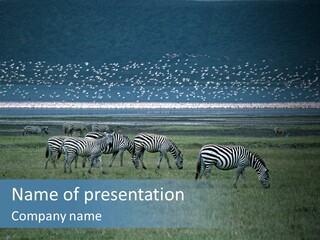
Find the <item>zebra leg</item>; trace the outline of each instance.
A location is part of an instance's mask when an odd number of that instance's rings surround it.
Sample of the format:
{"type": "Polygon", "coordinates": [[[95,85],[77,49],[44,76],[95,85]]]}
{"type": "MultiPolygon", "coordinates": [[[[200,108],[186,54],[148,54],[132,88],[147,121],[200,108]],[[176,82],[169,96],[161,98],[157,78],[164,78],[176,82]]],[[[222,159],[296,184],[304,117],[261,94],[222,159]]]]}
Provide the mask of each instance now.
{"type": "MultiPolygon", "coordinates": [[[[101,156],[94,153],[93,153],[88,157],[89,161],[89,168],[88,173],[92,174],[90,173],[92,173],[91,170],[94,165],[96,159],[97,159],[101,156]]],[[[102,163],[101,165],[101,171],[102,169],[102,163]]]]}
{"type": "Polygon", "coordinates": [[[160,156],[158,160],[157,169],[160,169],[160,165],[163,155],[162,151],[161,153],[160,151],[160,156]]]}
{"type": "Polygon", "coordinates": [[[140,155],[140,158],[139,158],[143,169],[147,169],[145,166],[143,161],[144,151],[142,151],[140,155]]]}
{"type": "Polygon", "coordinates": [[[84,168],[86,164],[86,160],[87,161],[91,160],[87,158],[89,157],[83,157],[82,160],[82,167],[84,168]]]}
{"type": "Polygon", "coordinates": [[[69,156],[65,157],[64,166],[64,172],[67,172],[67,168],[69,168],[69,173],[72,173],[71,163],[72,163],[75,157],[76,156],[70,155],[72,156],[68,155],[69,156]]]}
{"type": "Polygon", "coordinates": [[[123,161],[124,149],[121,149],[119,153],[120,161],[120,166],[123,167],[123,161]]]}
{"type": "Polygon", "coordinates": [[[166,151],[165,153],[164,151],[164,156],[167,162],[169,170],[170,169],[172,169],[171,164],[170,166],[169,158],[166,151]]]}
{"type": "Polygon", "coordinates": [[[67,170],[66,172],[66,167],[68,159],[68,155],[66,151],[65,153],[64,160],[64,171],[66,174],[67,170]]]}
{"type": "Polygon", "coordinates": [[[52,161],[53,163],[54,168],[57,169],[56,162],[57,158],[58,160],[58,155],[56,154],[52,161]]]}
{"type": "MultiPolygon", "coordinates": [[[[100,167],[102,174],[106,174],[107,173],[105,169],[104,170],[104,165],[102,159],[101,160],[101,166],[100,167]]],[[[98,156],[98,158],[99,158],[99,157],[98,156]]]]}
{"type": "Polygon", "coordinates": [[[91,175],[91,172],[92,174],[91,169],[94,163],[94,158],[92,155],[88,158],[90,158],[89,164],[89,168],[88,173],[90,173],[91,175]]]}
{"type": "Polygon", "coordinates": [[[202,161],[198,164],[200,164],[199,168],[200,167],[198,174],[198,176],[196,176],[196,179],[201,179],[205,169],[205,167],[203,163],[203,161],[202,161]]]}
{"type": "MultiPolygon", "coordinates": [[[[114,152],[110,161],[109,166],[110,167],[112,167],[113,163],[113,162],[115,159],[118,153],[119,152],[114,152]]],[[[121,153],[120,156],[121,158],[121,153]]]]}
{"type": "Polygon", "coordinates": [[[242,167],[238,167],[236,173],[235,179],[233,185],[234,188],[237,188],[237,182],[239,178],[239,176],[243,174],[244,168],[242,167]]]}
{"type": "Polygon", "coordinates": [[[96,154],[95,159],[97,159],[97,161],[98,161],[100,157],[101,163],[100,167],[102,174],[106,174],[108,172],[105,171],[103,161],[101,157],[102,154],[98,155],[97,156],[96,154]]]}
{"type": "Polygon", "coordinates": [[[69,173],[72,173],[72,169],[71,165],[74,160],[75,162],[75,167],[76,169],[76,165],[78,156],[76,153],[70,153],[72,154],[68,154],[68,158],[67,160],[69,161],[67,161],[69,169],[69,173]]]}
{"type": "Polygon", "coordinates": [[[47,149],[47,158],[45,164],[45,169],[47,169],[48,161],[51,160],[51,155],[52,157],[51,151],[47,149]]]}
{"type": "Polygon", "coordinates": [[[206,179],[206,183],[207,183],[209,187],[213,187],[212,182],[211,184],[209,177],[210,179],[210,175],[212,170],[212,165],[208,165],[208,167],[207,165],[204,172],[205,172],[206,179]]]}
{"type": "Polygon", "coordinates": [[[198,182],[200,180],[203,174],[204,170],[204,164],[201,154],[199,154],[197,164],[195,179],[198,182]]]}
{"type": "Polygon", "coordinates": [[[55,153],[51,153],[50,151],[49,156],[47,160],[45,165],[45,169],[47,169],[47,165],[49,161],[50,160],[51,160],[55,169],[57,168],[56,165],[56,161],[58,158],[58,156],[56,152],[55,153]]]}
{"type": "Polygon", "coordinates": [[[74,160],[75,160],[75,168],[77,168],[78,155],[77,157],[77,154],[74,160]]]}

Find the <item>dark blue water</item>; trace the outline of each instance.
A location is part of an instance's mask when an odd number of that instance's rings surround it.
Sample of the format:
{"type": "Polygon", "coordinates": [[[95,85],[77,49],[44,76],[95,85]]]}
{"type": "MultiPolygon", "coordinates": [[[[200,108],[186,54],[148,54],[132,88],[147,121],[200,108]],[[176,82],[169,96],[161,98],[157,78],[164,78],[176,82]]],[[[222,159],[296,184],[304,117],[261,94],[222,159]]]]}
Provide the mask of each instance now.
{"type": "Polygon", "coordinates": [[[175,116],[188,117],[203,117],[207,116],[211,117],[232,116],[320,116],[320,109],[290,109],[286,108],[280,109],[231,109],[224,109],[219,109],[0,109],[0,117],[15,116],[39,116],[43,117],[48,116],[75,116],[98,117],[155,117],[153,118],[162,117],[171,117],[175,116]]]}
{"type": "Polygon", "coordinates": [[[315,1],[191,1],[178,0],[166,1],[143,0],[121,1],[88,0],[44,1],[32,0],[28,1],[0,1],[1,36],[0,41],[0,101],[117,102],[216,102],[220,103],[263,102],[320,102],[319,84],[320,66],[320,4],[315,1]]]}

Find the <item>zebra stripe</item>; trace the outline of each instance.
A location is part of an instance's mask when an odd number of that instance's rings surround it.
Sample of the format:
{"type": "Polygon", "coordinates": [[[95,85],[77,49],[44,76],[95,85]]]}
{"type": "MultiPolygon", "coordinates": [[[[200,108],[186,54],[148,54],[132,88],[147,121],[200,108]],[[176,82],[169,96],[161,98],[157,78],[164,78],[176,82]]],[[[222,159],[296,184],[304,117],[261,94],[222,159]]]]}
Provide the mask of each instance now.
{"type": "Polygon", "coordinates": [[[55,169],[56,167],[56,160],[59,159],[62,153],[62,145],[63,141],[68,137],[66,136],[53,136],[49,138],[47,142],[46,155],[47,160],[46,161],[45,165],[45,169],[47,169],[48,161],[51,160],[54,166],[55,169]]]}
{"type": "Polygon", "coordinates": [[[197,166],[197,170],[196,174],[195,179],[200,179],[204,172],[208,183],[209,184],[208,180],[213,166],[214,165],[219,169],[224,170],[228,170],[232,169],[237,168],[237,170],[233,186],[237,188],[237,181],[240,175],[244,176],[244,169],[250,165],[258,174],[258,179],[264,187],[268,188],[270,187],[269,178],[269,171],[266,166],[264,161],[257,155],[249,151],[242,146],[227,146],[210,144],[202,147],[200,151],[197,166]]]}
{"type": "Polygon", "coordinates": [[[140,161],[143,168],[146,169],[143,160],[143,156],[145,150],[152,153],[156,152],[160,152],[160,156],[158,162],[157,167],[159,170],[162,157],[164,156],[168,164],[168,167],[171,168],[171,167],[167,153],[170,151],[176,161],[176,165],[178,169],[183,169],[183,157],[181,152],[174,143],[174,142],[169,139],[165,136],[145,133],[141,133],[136,136],[134,140],[135,152],[132,161],[137,169],[140,161]]]}
{"type": "MultiPolygon", "coordinates": [[[[113,136],[113,140],[112,144],[109,148],[108,147],[104,153],[105,154],[113,154],[108,167],[112,167],[113,162],[115,159],[118,153],[120,154],[120,166],[123,166],[123,155],[125,150],[127,150],[132,156],[134,152],[134,143],[126,136],[120,134],[114,133],[113,136]]],[[[90,132],[85,135],[85,138],[91,139],[95,139],[103,137],[103,133],[97,132],[90,132]]]]}
{"type": "Polygon", "coordinates": [[[65,135],[72,136],[73,134],[73,132],[79,131],[80,136],[82,136],[84,135],[84,131],[88,131],[88,129],[84,124],[80,123],[64,123],[62,128],[64,132],[65,135]]]}
{"type": "MultiPolygon", "coordinates": [[[[90,164],[88,172],[91,173],[91,169],[94,164],[95,160],[100,157],[103,152],[112,144],[113,134],[107,134],[105,133],[103,137],[99,139],[90,139],[75,137],[69,137],[64,140],[62,147],[65,154],[64,167],[64,172],[68,171],[67,170],[67,166],[68,164],[70,174],[72,172],[71,168],[71,164],[73,160],[77,161],[77,157],[80,156],[86,157],[90,157],[90,164]]],[[[101,169],[104,174],[104,172],[101,164],[101,169]]]]}
{"type": "Polygon", "coordinates": [[[35,134],[39,134],[44,133],[48,134],[48,126],[26,126],[25,125],[24,130],[22,135],[35,134]]]}
{"type": "Polygon", "coordinates": [[[104,124],[93,124],[92,127],[92,132],[104,132],[111,133],[113,132],[112,128],[108,125],[104,124]]]}

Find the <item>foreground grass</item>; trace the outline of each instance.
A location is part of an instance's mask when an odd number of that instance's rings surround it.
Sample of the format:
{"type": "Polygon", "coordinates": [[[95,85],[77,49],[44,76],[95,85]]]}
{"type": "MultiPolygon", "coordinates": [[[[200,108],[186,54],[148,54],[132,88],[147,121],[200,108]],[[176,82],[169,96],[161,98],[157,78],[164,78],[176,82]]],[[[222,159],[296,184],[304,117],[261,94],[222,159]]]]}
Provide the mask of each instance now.
{"type": "MultiPolygon", "coordinates": [[[[0,178],[5,179],[164,179],[193,179],[199,150],[201,146],[208,143],[231,144],[242,144],[252,151],[257,152],[265,161],[270,170],[271,182],[271,189],[267,190],[263,189],[258,182],[256,173],[251,169],[246,170],[247,185],[245,189],[240,178],[238,190],[231,187],[235,171],[222,171],[214,169],[211,178],[214,185],[213,189],[201,186],[198,193],[203,196],[198,203],[206,205],[207,209],[204,218],[212,221],[210,228],[166,229],[0,229],[0,236],[5,239],[107,239],[227,239],[317,239],[320,233],[319,205],[320,201],[320,187],[318,183],[318,174],[320,167],[319,157],[320,153],[320,138],[316,136],[300,137],[255,137],[233,136],[213,137],[195,135],[191,137],[182,135],[168,135],[179,147],[185,156],[184,170],[167,169],[166,162],[162,162],[160,172],[156,174],[155,169],[157,154],[145,153],[145,163],[148,170],[134,169],[129,154],[125,152],[125,166],[120,168],[118,157],[112,168],[107,167],[107,174],[103,175],[99,169],[94,169],[92,174],[88,174],[86,168],[79,167],[71,174],[64,174],[62,160],[58,160],[58,168],[54,169],[50,162],[48,169],[44,169],[46,137],[37,136],[1,137],[0,142],[1,161],[0,178]]],[[[112,155],[103,155],[104,162],[107,164],[112,155]]],[[[172,156],[170,158],[173,166],[172,156]]],[[[132,139],[133,135],[128,135],[132,139]]]]}

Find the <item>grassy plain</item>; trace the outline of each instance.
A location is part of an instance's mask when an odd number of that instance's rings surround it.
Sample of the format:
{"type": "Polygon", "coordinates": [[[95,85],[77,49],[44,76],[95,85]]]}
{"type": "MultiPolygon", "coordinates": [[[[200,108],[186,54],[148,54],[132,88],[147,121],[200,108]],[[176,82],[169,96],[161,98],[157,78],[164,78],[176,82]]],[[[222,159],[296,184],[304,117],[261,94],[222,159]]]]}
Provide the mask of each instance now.
{"type": "MultiPolygon", "coordinates": [[[[115,119],[115,130],[128,135],[131,140],[135,134],[143,131],[164,134],[173,140],[183,153],[185,159],[183,170],[174,169],[170,170],[166,167],[166,162],[162,162],[159,174],[154,171],[158,154],[145,153],[145,163],[148,170],[134,169],[129,154],[125,153],[124,167],[120,167],[118,156],[112,168],[107,167],[107,174],[103,175],[98,169],[94,169],[92,174],[88,174],[86,169],[79,167],[70,174],[63,173],[62,157],[58,162],[57,170],[49,162],[48,169],[44,169],[46,143],[48,136],[21,136],[22,123],[10,121],[0,123],[0,154],[1,158],[0,179],[194,179],[196,163],[199,150],[201,146],[208,143],[231,144],[240,144],[245,146],[250,150],[259,154],[265,161],[270,170],[271,188],[267,190],[262,188],[257,179],[256,173],[251,169],[246,170],[247,187],[243,186],[241,179],[236,190],[232,186],[232,181],[236,171],[222,171],[214,168],[211,178],[213,183],[219,182],[213,189],[201,186],[199,191],[206,196],[201,203],[207,205],[207,212],[205,218],[212,220],[212,227],[208,228],[156,229],[0,229],[0,239],[152,239],[276,239],[317,239],[320,233],[320,220],[319,216],[320,192],[319,180],[320,160],[320,117],[293,117],[269,118],[243,118],[223,119],[213,118],[204,120],[180,119],[170,119],[172,124],[168,123],[164,125],[153,119],[149,125],[138,124],[133,126],[122,125],[123,119],[115,119]],[[275,124],[287,128],[289,136],[274,136],[272,130],[275,124]],[[212,210],[217,208],[217,204],[224,204],[223,219],[218,219],[212,210]],[[181,125],[173,124],[179,121],[187,122],[190,120],[189,124],[181,125]],[[201,125],[190,125],[191,123],[201,122],[201,125]],[[215,224],[216,220],[221,224],[215,224]]],[[[49,135],[55,135],[62,134],[60,122],[56,119],[50,123],[49,135]]],[[[112,155],[103,155],[106,164],[112,155]]],[[[28,119],[33,123],[40,119],[28,119]]],[[[89,123],[92,119],[81,119],[89,123]]],[[[172,155],[170,156],[171,162],[174,167],[172,155]]]]}

